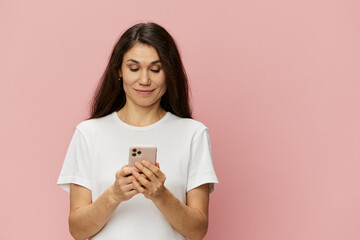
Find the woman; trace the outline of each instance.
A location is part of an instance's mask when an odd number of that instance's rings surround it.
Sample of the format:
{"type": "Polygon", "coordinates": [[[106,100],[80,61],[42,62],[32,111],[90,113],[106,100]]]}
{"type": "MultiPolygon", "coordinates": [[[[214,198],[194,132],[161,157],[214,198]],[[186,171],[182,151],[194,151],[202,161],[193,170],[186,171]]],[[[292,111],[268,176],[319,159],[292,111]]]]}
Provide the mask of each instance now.
{"type": "Polygon", "coordinates": [[[129,28],[120,38],[114,48],[108,64],[94,98],[91,117],[77,125],[68,149],[58,181],[59,186],[70,192],[70,205],[69,224],[70,232],[75,239],[154,239],[158,240],[183,239],[202,239],[207,232],[208,224],[208,210],[209,194],[218,182],[212,163],[210,142],[207,127],[201,123],[192,119],[189,103],[187,77],[174,40],[165,29],[154,23],[140,23],[129,28]],[[154,145],[158,148],[157,161],[155,165],[145,159],[134,167],[128,167],[129,149],[133,145],[154,145]]]}

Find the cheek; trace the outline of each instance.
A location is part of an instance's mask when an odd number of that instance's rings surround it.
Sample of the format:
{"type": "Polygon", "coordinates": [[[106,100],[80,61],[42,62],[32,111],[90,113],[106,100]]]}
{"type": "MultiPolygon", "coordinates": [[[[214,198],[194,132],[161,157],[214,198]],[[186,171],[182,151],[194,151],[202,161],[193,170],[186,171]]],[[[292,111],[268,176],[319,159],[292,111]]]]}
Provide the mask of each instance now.
{"type": "Polygon", "coordinates": [[[166,90],[167,87],[165,75],[163,74],[159,79],[159,84],[161,87],[161,88],[166,90]]]}
{"type": "Polygon", "coordinates": [[[167,86],[165,82],[164,81],[163,88],[164,94],[166,92],[167,88],[167,86]]]}
{"type": "Polygon", "coordinates": [[[132,90],[133,86],[132,88],[132,83],[128,81],[123,81],[123,89],[126,95],[132,94],[132,90]]]}
{"type": "Polygon", "coordinates": [[[123,83],[124,89],[127,85],[129,87],[133,85],[136,81],[136,77],[129,75],[124,75],[123,78],[123,83]]]}
{"type": "Polygon", "coordinates": [[[123,88],[125,92],[129,86],[129,84],[125,81],[123,81],[123,88]]]}
{"type": "Polygon", "coordinates": [[[165,92],[166,92],[167,88],[166,82],[164,80],[164,82],[160,84],[160,90],[162,96],[165,92]]]}

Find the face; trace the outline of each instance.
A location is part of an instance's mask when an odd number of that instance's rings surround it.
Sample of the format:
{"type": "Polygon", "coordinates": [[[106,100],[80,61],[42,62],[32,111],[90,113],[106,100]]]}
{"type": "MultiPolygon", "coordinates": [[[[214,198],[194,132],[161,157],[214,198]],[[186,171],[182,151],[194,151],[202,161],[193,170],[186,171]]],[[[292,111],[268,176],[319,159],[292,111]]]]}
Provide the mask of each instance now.
{"type": "Polygon", "coordinates": [[[160,62],[160,59],[155,48],[149,45],[141,44],[135,44],[130,50],[125,53],[119,75],[123,77],[123,86],[126,96],[127,103],[144,107],[155,106],[159,106],[161,98],[166,91],[165,74],[160,62]]]}

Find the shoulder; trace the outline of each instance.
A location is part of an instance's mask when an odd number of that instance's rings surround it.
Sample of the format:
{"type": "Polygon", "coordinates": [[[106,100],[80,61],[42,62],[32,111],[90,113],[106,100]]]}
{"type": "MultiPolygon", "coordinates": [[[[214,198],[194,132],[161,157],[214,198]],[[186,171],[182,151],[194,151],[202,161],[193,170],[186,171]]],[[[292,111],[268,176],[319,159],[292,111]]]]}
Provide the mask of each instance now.
{"type": "Polygon", "coordinates": [[[85,135],[89,135],[93,133],[93,132],[97,132],[97,131],[111,126],[112,123],[113,125],[113,113],[111,113],[107,115],[102,117],[93,119],[89,119],[82,121],[75,126],[76,130],[78,130],[81,134],[85,135]]]}
{"type": "Polygon", "coordinates": [[[203,123],[197,120],[189,118],[182,118],[177,116],[173,114],[171,114],[169,123],[170,122],[175,126],[181,131],[185,131],[192,132],[194,136],[195,135],[198,135],[204,132],[206,132],[208,131],[208,127],[203,123]]]}

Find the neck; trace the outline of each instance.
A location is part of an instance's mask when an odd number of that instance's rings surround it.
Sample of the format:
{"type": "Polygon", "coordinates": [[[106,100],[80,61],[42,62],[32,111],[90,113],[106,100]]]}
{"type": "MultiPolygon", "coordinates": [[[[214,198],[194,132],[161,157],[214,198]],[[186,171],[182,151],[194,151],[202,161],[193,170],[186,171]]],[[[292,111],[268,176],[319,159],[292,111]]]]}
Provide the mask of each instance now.
{"type": "Polygon", "coordinates": [[[166,113],[166,111],[160,107],[160,104],[156,107],[148,107],[148,108],[132,106],[130,104],[126,103],[124,107],[117,112],[118,115],[121,120],[126,123],[130,125],[135,126],[142,127],[150,125],[160,120],[166,113]]]}

